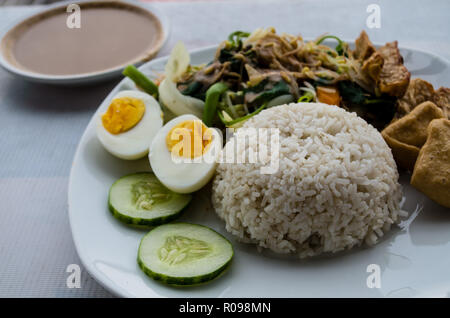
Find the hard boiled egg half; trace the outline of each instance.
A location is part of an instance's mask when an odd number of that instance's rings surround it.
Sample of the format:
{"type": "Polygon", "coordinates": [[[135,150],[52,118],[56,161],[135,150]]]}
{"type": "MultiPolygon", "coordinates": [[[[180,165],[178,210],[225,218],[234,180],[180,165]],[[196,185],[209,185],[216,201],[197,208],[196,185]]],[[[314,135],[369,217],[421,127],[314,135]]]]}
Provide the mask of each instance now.
{"type": "Polygon", "coordinates": [[[199,118],[190,114],[186,114],[175,118],[170,121],[159,131],[152,142],[149,154],[149,159],[151,167],[157,177],[166,187],[175,192],[182,193],[190,193],[198,190],[204,186],[210,180],[214,174],[222,148],[222,134],[216,129],[206,127],[199,118]]]}
{"type": "Polygon", "coordinates": [[[115,95],[111,101],[106,111],[98,116],[97,123],[97,136],[104,148],[113,155],[122,159],[130,160],[137,159],[145,156],[156,134],[163,124],[163,114],[159,104],[153,97],[146,93],[132,90],[124,90],[115,95]]]}

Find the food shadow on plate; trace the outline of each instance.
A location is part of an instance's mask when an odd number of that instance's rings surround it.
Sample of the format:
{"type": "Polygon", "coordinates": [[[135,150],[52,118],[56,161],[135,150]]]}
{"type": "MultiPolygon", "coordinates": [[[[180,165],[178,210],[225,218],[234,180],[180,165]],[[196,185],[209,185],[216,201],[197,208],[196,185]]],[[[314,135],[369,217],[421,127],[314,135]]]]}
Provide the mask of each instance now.
{"type": "Polygon", "coordinates": [[[411,174],[404,171],[400,173],[400,181],[403,186],[404,195],[406,199],[402,209],[408,211],[411,219],[408,224],[407,228],[403,229],[408,233],[412,244],[420,246],[425,245],[429,246],[447,244],[450,242],[450,231],[446,231],[446,229],[450,228],[450,209],[441,206],[432,200],[409,184],[411,176],[411,174]],[[446,233],[446,235],[442,235],[442,233],[446,233]]]}
{"type": "Polygon", "coordinates": [[[373,246],[368,246],[364,244],[347,250],[340,251],[335,253],[327,252],[308,258],[300,258],[296,255],[288,254],[278,254],[267,249],[263,249],[259,252],[256,245],[243,243],[233,240],[235,244],[239,244],[239,249],[246,254],[252,254],[261,256],[265,258],[275,259],[281,262],[296,262],[297,264],[304,265],[312,264],[317,265],[320,263],[326,263],[332,260],[344,258],[352,258],[361,254],[365,254],[377,248],[383,248],[382,245],[387,246],[391,244],[395,239],[397,235],[401,234],[402,229],[396,226],[393,226],[390,231],[386,233],[382,238],[380,238],[377,244],[373,246]]]}
{"type": "MultiPolygon", "coordinates": [[[[155,280],[149,277],[142,271],[137,262],[136,261],[136,266],[135,271],[139,273],[144,281],[148,284],[153,288],[153,284],[158,284],[158,287],[162,289],[158,291],[160,292],[163,290],[170,293],[174,290],[187,291],[185,290],[194,291],[199,291],[208,295],[208,297],[223,297],[222,295],[226,292],[229,287],[227,282],[229,282],[234,271],[233,260],[224,271],[223,271],[217,276],[211,280],[200,283],[193,285],[169,285],[157,280],[155,280]],[[223,288],[218,289],[219,284],[223,286],[223,288]]],[[[182,297],[195,297],[195,295],[185,295],[182,297]]],[[[169,297],[169,294],[165,295],[163,291],[162,296],[169,297]]]]}
{"type": "Polygon", "coordinates": [[[87,162],[86,167],[94,174],[101,172],[104,178],[112,183],[119,178],[131,173],[140,172],[151,171],[147,157],[137,160],[123,160],[115,157],[105,150],[94,134],[92,136],[86,143],[85,148],[82,154],[87,162]]]}
{"type": "Polygon", "coordinates": [[[409,233],[411,241],[414,245],[424,245],[428,246],[443,245],[450,243],[450,231],[447,230],[450,228],[450,211],[444,211],[441,206],[427,198],[423,194],[419,194],[423,196],[422,211],[414,222],[412,222],[409,228],[409,233]],[[441,234],[445,233],[445,235],[441,234]]]}

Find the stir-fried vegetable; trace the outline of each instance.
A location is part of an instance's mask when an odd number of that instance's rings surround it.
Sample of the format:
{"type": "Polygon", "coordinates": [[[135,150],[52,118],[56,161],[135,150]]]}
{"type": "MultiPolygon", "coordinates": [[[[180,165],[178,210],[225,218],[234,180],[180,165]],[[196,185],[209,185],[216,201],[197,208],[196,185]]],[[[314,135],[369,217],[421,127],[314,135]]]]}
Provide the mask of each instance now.
{"type": "Polygon", "coordinates": [[[347,53],[348,45],[340,39],[338,37],[331,35],[327,35],[320,37],[317,41],[316,39],[316,44],[321,44],[324,40],[329,39],[334,39],[338,41],[338,45],[335,47],[335,51],[340,55],[344,55],[347,53]]]}
{"type": "Polygon", "coordinates": [[[227,85],[221,82],[220,82],[211,86],[208,90],[206,94],[206,99],[204,108],[203,113],[203,120],[204,124],[208,126],[212,126],[215,118],[216,114],[217,107],[220,96],[228,89],[227,85]]]}
{"type": "Polygon", "coordinates": [[[341,105],[348,110],[355,112],[369,123],[380,130],[386,126],[392,119],[396,111],[396,101],[395,97],[383,95],[376,97],[363,89],[355,83],[349,81],[339,82],[338,88],[342,96],[342,101],[341,105]]]}
{"type": "Polygon", "coordinates": [[[124,75],[130,78],[136,85],[137,86],[147,93],[151,95],[155,98],[157,99],[158,97],[158,88],[155,83],[142,73],[133,65],[129,65],[124,69],[123,74],[124,75]]]}
{"type": "Polygon", "coordinates": [[[228,40],[233,47],[241,47],[242,45],[242,39],[247,37],[251,34],[250,33],[241,31],[235,31],[228,36],[228,40]]]}
{"type": "Polygon", "coordinates": [[[314,95],[312,93],[308,92],[307,92],[299,98],[297,102],[310,102],[314,101],[314,95]]]}
{"type": "Polygon", "coordinates": [[[325,36],[314,42],[304,42],[300,36],[282,35],[278,36],[272,28],[267,30],[257,30],[251,34],[241,31],[232,32],[226,41],[219,46],[215,58],[212,62],[193,72],[186,72],[178,82],[178,88],[184,94],[205,100],[207,89],[217,82],[224,82],[231,91],[242,94],[238,103],[245,111],[244,115],[251,113],[262,104],[282,95],[291,95],[292,100],[298,99],[311,101],[316,99],[314,88],[309,93],[303,89],[311,90],[310,86],[321,85],[334,85],[340,81],[349,79],[349,70],[353,67],[347,54],[348,45],[335,36],[325,36]],[[338,47],[334,49],[321,44],[326,38],[332,38],[338,40],[338,47]]]}
{"type": "Polygon", "coordinates": [[[244,122],[257,114],[263,110],[266,106],[266,104],[264,104],[261,106],[253,112],[239,118],[233,120],[227,113],[223,111],[221,113],[219,110],[218,115],[219,117],[226,127],[237,128],[241,126],[244,122]]]}
{"type": "Polygon", "coordinates": [[[352,103],[358,104],[362,104],[366,99],[366,98],[370,96],[368,93],[364,92],[364,90],[356,84],[351,82],[345,81],[340,83],[339,82],[339,87],[344,99],[345,99],[352,103]]]}
{"type": "Polygon", "coordinates": [[[318,86],[317,89],[317,98],[319,102],[325,103],[331,105],[339,105],[340,103],[340,95],[338,89],[337,89],[333,87],[328,87],[318,86]]]}
{"type": "MultiPolygon", "coordinates": [[[[376,49],[369,46],[369,52],[364,53],[364,33],[356,43],[356,51],[352,51],[347,44],[335,35],[324,35],[313,41],[305,42],[302,37],[286,34],[278,35],[273,28],[255,30],[252,34],[242,31],[236,31],[230,34],[227,40],[220,44],[212,61],[208,64],[197,66],[188,65],[189,57],[187,51],[180,44],[175,48],[170,61],[171,69],[177,70],[176,75],[171,77],[180,95],[179,101],[184,96],[205,104],[202,116],[208,126],[221,122],[226,126],[239,125],[262,109],[294,101],[303,102],[321,102],[339,106],[358,113],[362,117],[380,127],[391,119],[394,112],[396,99],[380,93],[376,76],[383,64],[383,57],[376,55],[373,59],[373,64],[369,65],[361,57],[372,54],[376,49]],[[336,40],[338,44],[334,48],[324,44],[330,39],[336,40]],[[175,60],[177,55],[181,61],[175,60]]],[[[184,111],[185,107],[180,104],[176,108],[184,111]]]]}
{"type": "Polygon", "coordinates": [[[277,97],[274,98],[268,102],[266,107],[269,108],[275,106],[286,104],[288,104],[294,101],[296,99],[290,94],[284,94],[286,95],[281,95],[277,97]]]}
{"type": "Polygon", "coordinates": [[[297,102],[315,102],[317,98],[316,97],[316,91],[313,85],[312,86],[309,82],[305,82],[305,87],[301,87],[300,90],[300,91],[305,93],[299,98],[297,102]]]}
{"type": "Polygon", "coordinates": [[[288,84],[283,80],[273,83],[268,80],[264,80],[257,85],[243,90],[247,98],[247,103],[250,104],[260,105],[269,101],[276,97],[291,93],[288,84]]]}

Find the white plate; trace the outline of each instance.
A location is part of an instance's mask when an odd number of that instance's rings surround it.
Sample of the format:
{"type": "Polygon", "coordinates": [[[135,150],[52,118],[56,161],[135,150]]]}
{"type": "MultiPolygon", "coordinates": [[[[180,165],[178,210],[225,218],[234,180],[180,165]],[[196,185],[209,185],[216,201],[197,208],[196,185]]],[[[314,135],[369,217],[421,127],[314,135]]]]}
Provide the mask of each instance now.
{"type": "MultiPolygon", "coordinates": [[[[371,248],[361,248],[339,254],[306,260],[301,260],[258,253],[255,246],[237,243],[225,230],[223,223],[216,216],[210,205],[208,191],[204,190],[198,193],[181,220],[210,226],[231,240],[235,250],[235,257],[231,267],[224,275],[208,284],[196,287],[174,288],[159,283],[147,277],[139,268],[136,261],[138,245],[146,231],[131,228],[117,221],[109,212],[107,206],[108,189],[116,179],[128,173],[150,169],[146,159],[135,161],[124,161],[114,158],[105,151],[96,138],[94,121],[92,119],[83,135],[75,155],[70,178],[69,195],[69,213],[72,232],[77,251],[84,266],[97,281],[114,294],[129,297],[332,297],[425,296],[450,296],[450,210],[437,205],[409,185],[409,175],[402,175],[401,180],[406,198],[404,209],[413,212],[419,204],[423,209],[418,213],[412,213],[412,217],[400,227],[393,228],[379,244],[371,248]],[[381,270],[381,288],[368,288],[366,282],[369,275],[366,268],[370,264],[378,264],[381,270]]],[[[436,86],[450,86],[449,78],[450,64],[443,59],[425,52],[409,49],[401,49],[406,65],[413,74],[431,82],[436,86]]],[[[206,63],[214,57],[215,47],[191,51],[192,64],[206,63]]],[[[106,98],[95,115],[105,110],[112,95],[121,90],[135,87],[130,80],[124,79],[106,98]]],[[[161,58],[142,65],[141,70],[149,75],[155,70],[162,70],[168,58],[161,58]]]]}
{"type": "MultiPolygon", "coordinates": [[[[12,64],[0,52],[0,66],[10,73],[28,81],[52,84],[57,85],[70,85],[91,84],[96,82],[105,81],[120,76],[124,67],[123,65],[105,70],[81,74],[69,75],[50,75],[24,70],[12,64]]],[[[164,46],[167,41],[170,30],[170,24],[168,18],[158,9],[150,4],[142,5],[138,3],[129,1],[122,1],[127,3],[128,5],[137,7],[150,12],[159,19],[162,27],[163,37],[161,43],[157,48],[156,53],[164,46]]],[[[0,39],[3,39],[7,33],[15,27],[28,19],[45,12],[61,8],[64,8],[73,3],[81,4],[93,1],[87,0],[74,1],[70,0],[58,2],[52,5],[46,6],[40,11],[22,18],[0,32],[0,39]]],[[[136,65],[142,64],[142,58],[138,62],[132,62],[136,65]]]]}

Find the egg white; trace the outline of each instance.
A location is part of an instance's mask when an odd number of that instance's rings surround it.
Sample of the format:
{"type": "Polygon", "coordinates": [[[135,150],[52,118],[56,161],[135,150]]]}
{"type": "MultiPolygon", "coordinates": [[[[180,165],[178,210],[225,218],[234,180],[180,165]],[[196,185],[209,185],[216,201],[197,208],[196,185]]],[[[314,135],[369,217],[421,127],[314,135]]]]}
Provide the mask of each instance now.
{"type": "Polygon", "coordinates": [[[116,157],[127,160],[132,160],[141,158],[147,155],[150,146],[156,134],[161,128],[163,124],[162,112],[159,104],[153,97],[146,93],[133,90],[124,90],[115,95],[102,111],[100,111],[97,117],[97,137],[106,150],[116,157]],[[119,98],[128,97],[142,100],[145,106],[145,111],[143,116],[137,124],[129,130],[125,132],[117,134],[112,134],[105,129],[102,123],[102,116],[106,111],[113,99],[119,98]]]}
{"type": "Polygon", "coordinates": [[[197,117],[191,114],[187,114],[175,118],[168,122],[156,135],[151,145],[149,153],[149,159],[152,170],[160,181],[168,188],[173,191],[179,193],[190,193],[198,190],[208,183],[214,174],[222,148],[222,134],[216,129],[212,128],[212,139],[208,149],[202,156],[193,159],[177,157],[173,159],[171,153],[168,149],[166,143],[166,137],[172,128],[180,123],[189,120],[201,120],[197,117]]]}

